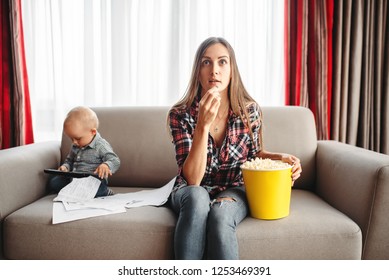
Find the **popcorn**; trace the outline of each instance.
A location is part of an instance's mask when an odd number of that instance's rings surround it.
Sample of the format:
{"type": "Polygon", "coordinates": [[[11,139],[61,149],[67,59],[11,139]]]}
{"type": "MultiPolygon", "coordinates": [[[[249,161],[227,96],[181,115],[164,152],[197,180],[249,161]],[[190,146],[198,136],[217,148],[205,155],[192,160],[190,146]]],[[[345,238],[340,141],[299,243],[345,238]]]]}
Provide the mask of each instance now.
{"type": "Polygon", "coordinates": [[[247,161],[241,165],[241,168],[253,170],[273,170],[290,168],[291,166],[290,164],[283,162],[279,160],[264,159],[260,158],[256,158],[251,160],[252,161],[247,161]]]}

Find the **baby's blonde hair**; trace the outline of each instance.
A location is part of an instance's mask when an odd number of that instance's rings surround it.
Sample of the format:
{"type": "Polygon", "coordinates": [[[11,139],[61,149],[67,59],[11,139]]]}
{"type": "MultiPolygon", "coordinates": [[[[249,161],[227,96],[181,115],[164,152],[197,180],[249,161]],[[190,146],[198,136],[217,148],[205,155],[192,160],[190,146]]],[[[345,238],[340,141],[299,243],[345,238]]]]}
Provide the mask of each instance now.
{"type": "Polygon", "coordinates": [[[88,107],[82,106],[78,106],[69,111],[69,112],[66,117],[64,122],[64,126],[72,122],[76,121],[83,125],[85,128],[90,129],[98,129],[99,123],[99,121],[96,114],[93,110],[88,107]]]}

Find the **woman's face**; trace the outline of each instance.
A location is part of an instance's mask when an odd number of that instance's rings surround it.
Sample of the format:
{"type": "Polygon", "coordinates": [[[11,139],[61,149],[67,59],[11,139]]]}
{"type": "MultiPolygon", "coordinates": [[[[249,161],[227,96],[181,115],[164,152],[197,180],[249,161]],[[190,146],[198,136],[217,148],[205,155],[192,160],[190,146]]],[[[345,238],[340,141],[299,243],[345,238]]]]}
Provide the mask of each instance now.
{"type": "Polygon", "coordinates": [[[231,71],[230,58],[229,53],[227,49],[224,45],[220,43],[216,43],[208,47],[205,52],[200,62],[200,76],[199,78],[202,89],[202,96],[210,89],[216,86],[221,94],[228,91],[228,87],[231,79],[231,71]]]}

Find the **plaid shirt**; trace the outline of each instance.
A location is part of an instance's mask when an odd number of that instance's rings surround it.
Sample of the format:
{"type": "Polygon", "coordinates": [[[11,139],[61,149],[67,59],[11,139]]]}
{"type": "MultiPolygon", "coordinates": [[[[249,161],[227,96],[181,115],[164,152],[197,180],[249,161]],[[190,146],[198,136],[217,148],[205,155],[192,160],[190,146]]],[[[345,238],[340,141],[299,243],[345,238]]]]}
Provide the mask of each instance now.
{"type": "Polygon", "coordinates": [[[114,153],[110,144],[97,133],[91,143],[84,147],[80,148],[73,144],[72,145],[69,153],[63,164],[63,165],[67,167],[69,171],[88,172],[94,172],[99,165],[103,163],[107,164],[113,174],[119,169],[120,165],[120,160],[118,156],[114,153]]]}
{"type": "MultiPolygon", "coordinates": [[[[211,135],[209,133],[207,151],[207,163],[205,173],[200,185],[208,190],[211,196],[212,196],[230,187],[243,186],[243,181],[240,168],[242,163],[255,157],[259,150],[258,142],[260,123],[260,111],[259,106],[255,103],[251,103],[248,107],[253,133],[253,138],[251,137],[249,129],[240,117],[234,114],[232,110],[229,110],[227,130],[226,136],[220,149],[217,148],[211,135]]],[[[182,110],[174,109],[169,112],[170,128],[176,153],[176,159],[178,167],[178,174],[173,191],[188,185],[182,174],[182,167],[192,147],[194,130],[196,126],[198,113],[200,96],[197,96],[189,110],[182,110]]]]}

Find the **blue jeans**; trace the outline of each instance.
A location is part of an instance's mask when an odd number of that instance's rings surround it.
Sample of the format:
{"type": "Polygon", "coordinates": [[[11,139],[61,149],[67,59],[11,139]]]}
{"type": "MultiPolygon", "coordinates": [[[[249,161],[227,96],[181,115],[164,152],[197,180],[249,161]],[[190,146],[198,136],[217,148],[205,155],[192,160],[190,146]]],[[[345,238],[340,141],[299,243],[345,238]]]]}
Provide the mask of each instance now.
{"type": "Polygon", "coordinates": [[[232,198],[232,201],[224,200],[221,202],[216,202],[211,199],[207,190],[200,186],[186,186],[172,193],[169,199],[172,208],[178,215],[178,219],[175,230],[174,243],[175,259],[239,259],[239,255],[238,244],[236,234],[236,227],[247,215],[249,211],[248,205],[244,189],[240,187],[230,188],[218,194],[215,198],[232,198]]]}
{"type": "MultiPolygon", "coordinates": [[[[58,193],[59,191],[72,181],[73,178],[69,177],[61,176],[54,176],[49,180],[48,184],[48,188],[50,192],[58,193]]],[[[107,185],[106,180],[101,180],[101,183],[95,197],[99,197],[108,195],[108,189],[107,185]]]]}

